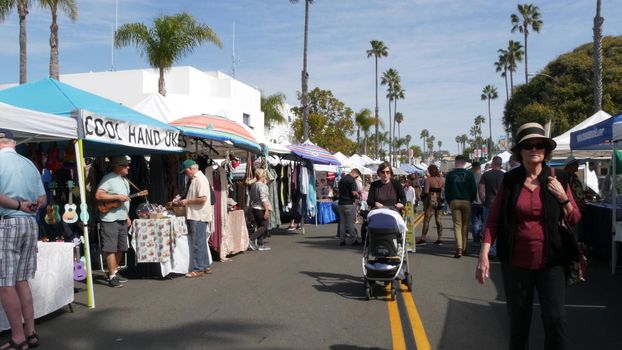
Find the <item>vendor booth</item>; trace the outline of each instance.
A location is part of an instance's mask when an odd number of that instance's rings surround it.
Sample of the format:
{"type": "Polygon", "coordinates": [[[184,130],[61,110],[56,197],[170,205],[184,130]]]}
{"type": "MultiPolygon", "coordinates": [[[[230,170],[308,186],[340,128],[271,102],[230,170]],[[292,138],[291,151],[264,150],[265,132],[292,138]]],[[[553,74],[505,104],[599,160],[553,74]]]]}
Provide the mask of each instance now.
{"type": "Polygon", "coordinates": [[[609,256],[611,264],[611,272],[615,273],[618,257],[618,242],[622,241],[622,214],[619,209],[620,205],[618,198],[622,199],[622,174],[622,156],[618,150],[617,144],[622,138],[622,114],[606,119],[585,129],[572,132],[570,139],[571,150],[604,151],[612,152],[612,168],[609,176],[615,180],[610,182],[610,202],[588,204],[587,214],[584,223],[589,229],[585,236],[586,243],[594,247],[597,253],[606,256],[606,248],[609,247],[609,256]],[[591,222],[594,226],[587,226],[591,222]]]}
{"type": "MultiPolygon", "coordinates": [[[[0,91],[0,101],[24,109],[31,110],[54,115],[49,118],[51,126],[69,125],[75,128],[56,135],[58,139],[78,140],[58,144],[52,143],[43,148],[38,144],[29,144],[29,156],[42,171],[44,184],[48,193],[49,203],[46,218],[50,215],[50,207],[63,207],[56,203],[71,202],[74,196],[79,197],[79,221],[70,223],[60,220],[60,212],[56,208],[56,214],[50,216],[50,221],[45,220],[44,228],[50,229],[49,233],[82,234],[84,250],[89,307],[95,307],[90,253],[89,234],[96,227],[94,219],[89,220],[96,213],[91,206],[87,205],[86,180],[92,173],[84,174],[93,168],[84,163],[85,155],[92,156],[181,152],[178,142],[180,133],[178,129],[153,119],[124,106],[52,79],[48,78],[0,91]],[[45,155],[47,162],[41,162],[41,155],[45,155]],[[69,184],[77,183],[76,190],[69,184]]],[[[23,139],[27,142],[51,141],[41,126],[48,126],[47,120],[40,124],[42,116],[34,116],[32,120],[24,118],[16,123],[13,117],[14,126],[19,132],[22,125],[32,124],[39,129],[31,130],[33,137],[23,139]],[[38,140],[35,135],[41,135],[38,140]]],[[[48,237],[51,241],[56,238],[48,237]]]]}
{"type": "MultiPolygon", "coordinates": [[[[32,293],[35,318],[40,318],[74,302],[73,277],[73,251],[74,245],[70,243],[52,242],[37,242],[37,269],[34,279],[29,280],[32,293]]],[[[75,138],[77,134],[77,124],[75,120],[54,115],[20,108],[0,102],[0,125],[4,128],[12,131],[18,144],[29,142],[57,141],[75,138]]],[[[0,305],[0,330],[10,329],[5,313],[0,305]]]]}

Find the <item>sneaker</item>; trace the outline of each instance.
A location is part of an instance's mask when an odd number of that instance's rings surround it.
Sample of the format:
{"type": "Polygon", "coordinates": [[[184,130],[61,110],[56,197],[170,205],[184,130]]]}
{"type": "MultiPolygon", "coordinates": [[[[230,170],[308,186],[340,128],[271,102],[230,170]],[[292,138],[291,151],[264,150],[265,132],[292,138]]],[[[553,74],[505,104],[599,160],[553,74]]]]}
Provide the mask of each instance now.
{"type": "Polygon", "coordinates": [[[362,244],[357,240],[356,240],[350,245],[355,246],[359,246],[362,244]]]}
{"type": "Polygon", "coordinates": [[[271,249],[271,247],[261,244],[258,248],[259,251],[270,251],[271,249]]]}
{"type": "Polygon", "coordinates": [[[461,258],[463,254],[462,251],[462,249],[458,248],[456,251],[455,256],[454,254],[454,258],[461,258]]]}
{"type": "Polygon", "coordinates": [[[438,240],[434,242],[435,245],[439,245],[437,246],[443,245],[443,242],[440,240],[438,240]]]}
{"type": "Polygon", "coordinates": [[[116,279],[121,283],[127,283],[128,281],[128,279],[127,279],[122,276],[118,274],[114,276],[116,277],[116,279]]]}
{"type": "Polygon", "coordinates": [[[420,239],[416,241],[416,245],[420,245],[422,246],[427,244],[426,240],[424,239],[420,239]]]}
{"type": "Polygon", "coordinates": [[[114,276],[108,280],[108,284],[110,287],[119,288],[123,287],[123,285],[118,279],[116,275],[114,276]]]}
{"type": "Polygon", "coordinates": [[[249,244],[248,250],[250,251],[254,251],[258,250],[258,247],[255,241],[250,241],[249,244]]]}
{"type": "Polygon", "coordinates": [[[290,226],[286,229],[289,231],[293,231],[296,230],[296,227],[294,226],[290,226]]]}

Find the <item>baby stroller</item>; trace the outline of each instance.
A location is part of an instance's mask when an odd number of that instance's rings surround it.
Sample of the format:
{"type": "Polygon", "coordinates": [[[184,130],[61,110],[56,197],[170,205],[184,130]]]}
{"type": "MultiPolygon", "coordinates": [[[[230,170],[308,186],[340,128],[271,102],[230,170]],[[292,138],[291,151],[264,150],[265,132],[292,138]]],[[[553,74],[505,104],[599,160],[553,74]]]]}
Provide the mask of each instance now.
{"type": "Polygon", "coordinates": [[[368,301],[373,295],[373,287],[376,281],[382,281],[386,284],[391,283],[391,299],[395,300],[397,290],[400,282],[406,285],[410,292],[412,288],[412,277],[409,271],[408,254],[405,253],[405,234],[407,229],[401,215],[395,209],[380,208],[370,211],[367,217],[367,236],[364,242],[362,263],[364,278],[365,295],[368,301]]]}

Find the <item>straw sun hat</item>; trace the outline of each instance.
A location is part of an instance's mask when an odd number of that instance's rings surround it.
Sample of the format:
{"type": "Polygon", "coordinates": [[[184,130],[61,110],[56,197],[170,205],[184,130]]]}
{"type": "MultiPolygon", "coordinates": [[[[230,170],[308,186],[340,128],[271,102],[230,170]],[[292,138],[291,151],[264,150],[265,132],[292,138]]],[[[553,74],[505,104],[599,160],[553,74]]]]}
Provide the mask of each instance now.
{"type": "Polygon", "coordinates": [[[519,152],[521,144],[526,141],[532,139],[540,139],[544,140],[547,144],[547,148],[549,152],[556,148],[556,142],[551,138],[546,136],[546,132],[544,127],[538,123],[530,122],[532,123],[526,123],[520,126],[516,134],[516,138],[517,142],[515,144],[512,148],[512,152],[515,153],[519,152]]]}

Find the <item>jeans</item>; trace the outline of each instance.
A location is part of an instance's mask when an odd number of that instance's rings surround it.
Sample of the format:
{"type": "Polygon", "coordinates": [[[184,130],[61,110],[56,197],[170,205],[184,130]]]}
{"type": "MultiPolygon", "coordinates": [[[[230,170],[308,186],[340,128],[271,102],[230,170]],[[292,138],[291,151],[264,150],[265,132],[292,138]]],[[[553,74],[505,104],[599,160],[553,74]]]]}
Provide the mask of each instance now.
{"type": "MultiPolygon", "coordinates": [[[[485,228],[490,211],[490,208],[483,207],[482,213],[482,217],[483,227],[485,228]]],[[[496,256],[496,239],[492,244],[490,249],[489,252],[489,256],[496,256]]]]}
{"type": "Polygon", "coordinates": [[[562,350],[566,348],[566,331],[567,327],[565,307],[565,272],[562,266],[558,265],[538,270],[530,270],[512,266],[503,262],[502,267],[503,280],[507,302],[507,310],[509,318],[510,335],[509,346],[510,350],[528,349],[529,341],[528,342],[535,289],[538,293],[545,337],[543,350],[562,350]]]}
{"type": "Polygon", "coordinates": [[[208,263],[207,233],[209,229],[208,222],[192,220],[187,220],[188,232],[190,236],[193,255],[193,264],[192,271],[202,271],[209,266],[208,263]]]}
{"type": "Polygon", "coordinates": [[[483,205],[476,203],[472,203],[471,208],[471,229],[473,241],[475,243],[481,241],[483,230],[483,222],[482,218],[483,214],[483,205]]]}
{"type": "Polygon", "coordinates": [[[456,243],[458,249],[465,251],[467,247],[468,239],[468,234],[469,226],[471,219],[471,204],[469,200],[461,200],[455,199],[450,202],[450,207],[452,211],[452,217],[454,226],[456,243]]]}
{"type": "Polygon", "coordinates": [[[352,203],[351,205],[338,205],[339,219],[338,227],[339,237],[341,241],[345,241],[346,237],[346,230],[348,233],[348,235],[353,241],[356,240],[358,235],[355,226],[355,221],[356,215],[355,211],[355,207],[352,203]]]}

